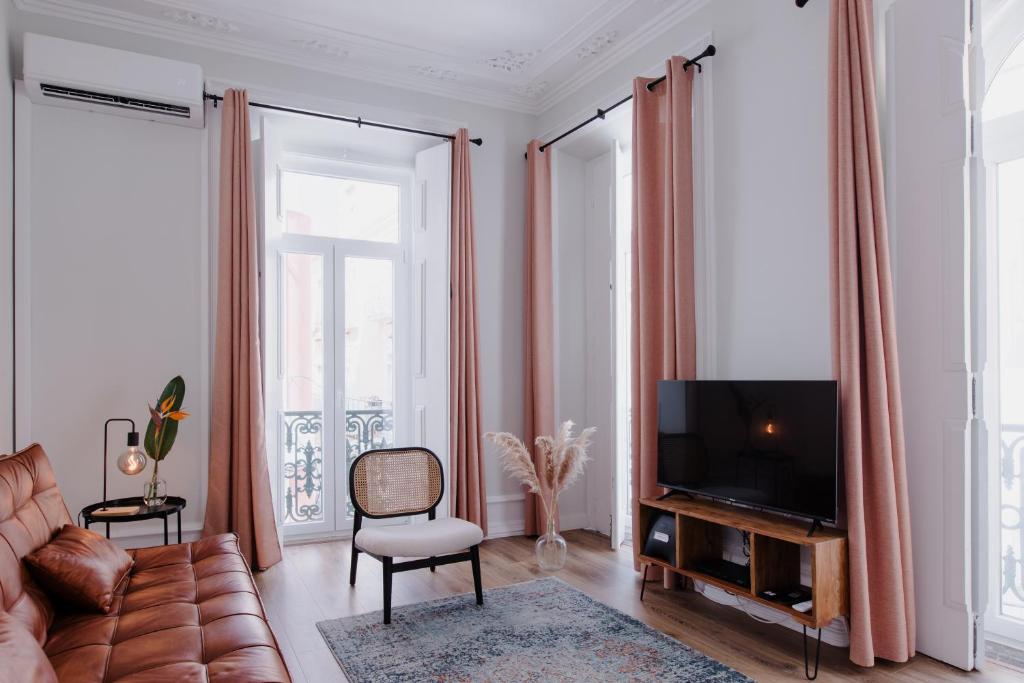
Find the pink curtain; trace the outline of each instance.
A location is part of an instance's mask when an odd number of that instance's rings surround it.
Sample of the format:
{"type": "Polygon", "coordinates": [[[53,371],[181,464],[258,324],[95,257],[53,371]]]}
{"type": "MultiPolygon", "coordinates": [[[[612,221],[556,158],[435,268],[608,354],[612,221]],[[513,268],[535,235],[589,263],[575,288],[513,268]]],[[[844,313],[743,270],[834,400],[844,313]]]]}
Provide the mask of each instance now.
{"type": "MultiPolygon", "coordinates": [[[[532,140],[527,148],[527,195],[524,316],[525,324],[525,419],[524,442],[534,453],[537,466],[534,442],[537,436],[554,434],[555,405],[554,376],[554,332],[552,203],[551,152],[540,152],[540,141],[532,140]]],[[[525,532],[529,535],[542,533],[546,530],[547,520],[543,505],[535,494],[527,492],[525,496],[525,532]]]]}
{"type": "Polygon", "coordinates": [[[832,238],[833,340],[835,369],[840,385],[849,551],[851,615],[851,661],[864,666],[873,665],[875,657],[904,662],[915,654],[916,643],[910,524],[891,277],[874,79],[871,0],[832,0],[830,40],[830,212],[832,238]]]}
{"type": "MultiPolygon", "coordinates": [[[[694,286],[694,254],[692,117],[693,71],[685,69],[683,57],[672,57],[666,65],[667,80],[648,91],[649,77],[633,80],[633,203],[632,260],[632,451],[633,539],[643,539],[637,507],[639,498],[659,495],[664,491],[656,486],[657,433],[657,380],[695,379],[696,373],[696,348],[694,286]]],[[[633,543],[635,558],[643,544],[640,540],[633,543]]],[[[671,584],[671,576],[665,576],[666,585],[671,584]]]]}
{"type": "Polygon", "coordinates": [[[258,244],[255,211],[248,103],[246,91],[227,90],[222,104],[217,298],[208,489],[203,536],[234,531],[238,535],[240,550],[253,569],[266,569],[282,559],[275,522],[266,455],[259,328],[258,244]]]}
{"type": "Polygon", "coordinates": [[[475,237],[473,217],[470,148],[467,129],[459,129],[453,144],[452,174],[451,251],[450,374],[450,439],[451,513],[456,517],[476,523],[487,533],[487,512],[481,429],[480,381],[475,254],[475,237]]]}

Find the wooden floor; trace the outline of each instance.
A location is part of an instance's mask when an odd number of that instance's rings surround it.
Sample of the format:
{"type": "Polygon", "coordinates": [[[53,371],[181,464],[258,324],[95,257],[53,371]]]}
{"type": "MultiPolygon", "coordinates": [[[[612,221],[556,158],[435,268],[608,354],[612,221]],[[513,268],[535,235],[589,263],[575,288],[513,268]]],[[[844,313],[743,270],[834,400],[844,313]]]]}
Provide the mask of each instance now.
{"type": "MultiPolygon", "coordinates": [[[[716,604],[690,591],[669,591],[649,582],[643,604],[639,600],[640,577],[633,570],[629,550],[611,551],[606,538],[587,531],[566,532],[570,550],[568,565],[557,575],[594,598],[631,615],[759,681],[804,681],[800,633],[782,627],[758,623],[736,609],[716,604]]],[[[315,626],[316,621],[381,610],[380,563],[364,556],[359,564],[357,587],[348,586],[350,544],[348,540],[286,547],[284,562],[256,577],[271,621],[295,683],[346,680],[315,626]]],[[[823,644],[820,681],[962,681],[966,683],[1021,683],[1024,675],[990,663],[984,672],[964,673],[921,655],[904,665],[882,663],[872,669],[862,669],[849,663],[846,651],[823,644]]],[[[518,537],[486,541],[482,546],[484,590],[543,577],[533,558],[533,539],[518,537]]],[[[397,574],[394,580],[394,605],[410,604],[473,590],[469,563],[439,567],[435,575],[426,570],[397,574]]]]}

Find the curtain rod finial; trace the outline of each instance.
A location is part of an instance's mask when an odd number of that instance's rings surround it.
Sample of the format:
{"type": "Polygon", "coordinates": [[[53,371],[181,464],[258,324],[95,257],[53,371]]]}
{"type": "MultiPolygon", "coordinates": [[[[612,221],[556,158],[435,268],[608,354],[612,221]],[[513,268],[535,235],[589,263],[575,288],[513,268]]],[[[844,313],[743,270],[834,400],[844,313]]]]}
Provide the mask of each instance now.
{"type": "Polygon", "coordinates": [[[483,139],[481,138],[472,138],[474,139],[470,139],[470,142],[478,146],[482,146],[483,144],[483,139]]]}

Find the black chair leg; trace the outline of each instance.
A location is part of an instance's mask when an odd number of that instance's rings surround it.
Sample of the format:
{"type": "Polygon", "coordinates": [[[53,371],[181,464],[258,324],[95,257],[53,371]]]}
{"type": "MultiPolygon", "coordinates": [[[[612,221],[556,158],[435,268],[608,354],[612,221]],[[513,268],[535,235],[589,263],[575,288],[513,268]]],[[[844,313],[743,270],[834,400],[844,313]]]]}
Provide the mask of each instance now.
{"type": "Polygon", "coordinates": [[[350,569],[350,585],[354,586],[356,584],[357,570],[357,566],[359,551],[356,547],[353,540],[352,547],[350,569]]]}
{"type": "Polygon", "coordinates": [[[350,568],[350,585],[354,586],[356,584],[358,556],[360,551],[356,548],[356,536],[361,528],[361,515],[357,512],[354,519],[353,528],[351,557],[350,568]]]}
{"type": "Polygon", "coordinates": [[[483,598],[481,574],[479,551],[479,546],[475,545],[470,548],[471,560],[476,598],[476,603],[483,606],[483,598]]]}
{"type": "Polygon", "coordinates": [[[394,558],[388,557],[383,558],[383,622],[385,625],[390,624],[391,620],[392,579],[393,573],[392,567],[394,558]]]}

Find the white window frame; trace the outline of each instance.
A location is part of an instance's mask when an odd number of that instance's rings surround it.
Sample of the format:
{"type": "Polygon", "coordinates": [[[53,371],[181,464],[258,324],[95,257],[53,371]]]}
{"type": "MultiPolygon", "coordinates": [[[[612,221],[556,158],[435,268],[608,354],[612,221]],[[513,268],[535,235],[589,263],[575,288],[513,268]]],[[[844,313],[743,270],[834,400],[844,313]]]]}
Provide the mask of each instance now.
{"type": "MultiPolygon", "coordinates": [[[[399,240],[394,243],[355,239],[285,233],[272,235],[265,231],[266,245],[265,267],[268,274],[268,308],[265,322],[267,336],[274,335],[273,349],[281,349],[279,321],[282,291],[278,283],[282,253],[320,254],[324,260],[324,292],[325,359],[323,433],[323,495],[324,521],[284,524],[281,501],[274,506],[278,524],[286,541],[299,541],[317,538],[351,536],[352,520],[346,513],[348,485],[344,383],[345,355],[345,292],[344,287],[345,259],[350,257],[391,260],[394,268],[394,436],[396,443],[408,442],[413,433],[411,395],[412,369],[411,359],[412,329],[411,276],[408,255],[412,245],[413,171],[411,167],[387,166],[282,150],[279,160],[266,160],[276,168],[274,193],[278,214],[283,221],[284,210],[281,187],[282,174],[288,172],[394,184],[400,187],[399,240]]],[[[281,380],[282,360],[279,352],[265,359],[268,382],[281,380]]],[[[277,459],[271,470],[281,477],[281,448],[278,439],[268,445],[268,456],[277,459]]],[[[268,405],[266,421],[276,420],[280,405],[268,405]]],[[[277,432],[268,426],[268,438],[277,432]]]]}

